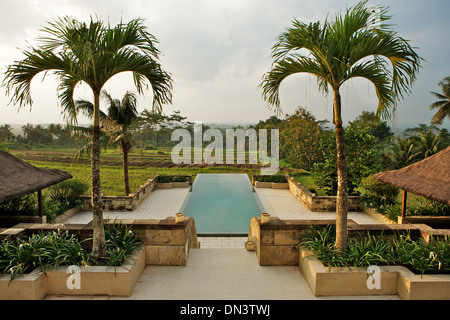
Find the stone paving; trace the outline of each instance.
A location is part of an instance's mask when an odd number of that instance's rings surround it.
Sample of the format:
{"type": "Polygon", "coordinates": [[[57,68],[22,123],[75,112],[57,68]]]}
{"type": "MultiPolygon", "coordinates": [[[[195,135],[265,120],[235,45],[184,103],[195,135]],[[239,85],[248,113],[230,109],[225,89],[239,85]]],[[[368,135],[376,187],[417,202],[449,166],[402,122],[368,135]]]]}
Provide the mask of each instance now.
{"type": "MultiPolygon", "coordinates": [[[[116,211],[107,211],[103,212],[104,218],[139,219],[165,219],[169,216],[175,216],[179,211],[189,191],[189,188],[175,188],[171,189],[156,189],[145,199],[142,202],[134,211],[126,211],[122,212],[116,211]]],[[[92,219],[92,212],[80,212],[66,220],[66,223],[81,224],[88,224],[92,219]]]]}
{"type": "MultiPolygon", "coordinates": [[[[160,219],[164,219],[180,211],[184,201],[189,192],[189,188],[175,188],[171,189],[155,189],[134,211],[116,212],[105,211],[103,214],[105,218],[160,219]]],[[[288,190],[284,189],[254,188],[266,212],[270,213],[272,217],[276,217],[286,220],[306,219],[310,220],[319,219],[335,219],[335,212],[311,212],[288,190]]],[[[240,249],[245,247],[246,237],[198,237],[202,249],[233,248],[240,249]]],[[[365,213],[357,212],[348,212],[348,218],[353,220],[359,224],[376,224],[380,223],[365,213]]],[[[83,224],[88,223],[92,220],[92,212],[80,212],[68,219],[65,223],[83,224]]]]}
{"type": "MultiPolygon", "coordinates": [[[[259,198],[266,212],[270,213],[271,217],[277,217],[283,220],[291,220],[304,219],[308,220],[331,219],[335,219],[337,213],[333,212],[313,212],[308,210],[288,189],[254,188],[259,198]]],[[[379,224],[379,222],[370,216],[362,212],[349,212],[347,217],[359,224],[379,224]]]]}

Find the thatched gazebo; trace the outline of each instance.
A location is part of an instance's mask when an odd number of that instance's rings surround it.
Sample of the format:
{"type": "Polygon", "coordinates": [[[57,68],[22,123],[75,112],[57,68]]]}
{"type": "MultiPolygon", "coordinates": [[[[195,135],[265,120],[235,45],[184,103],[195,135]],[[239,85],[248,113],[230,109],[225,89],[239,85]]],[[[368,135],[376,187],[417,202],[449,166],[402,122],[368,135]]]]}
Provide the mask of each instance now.
{"type": "Polygon", "coordinates": [[[423,160],[410,165],[401,169],[382,172],[374,175],[374,179],[386,183],[403,190],[402,217],[405,215],[406,207],[407,191],[450,206],[450,147],[447,148],[423,160]]]}
{"type": "Polygon", "coordinates": [[[55,169],[48,169],[38,168],[0,149],[0,203],[12,199],[27,195],[36,192],[38,193],[39,214],[42,218],[43,213],[42,204],[42,190],[48,187],[73,177],[67,172],[55,169]]]}

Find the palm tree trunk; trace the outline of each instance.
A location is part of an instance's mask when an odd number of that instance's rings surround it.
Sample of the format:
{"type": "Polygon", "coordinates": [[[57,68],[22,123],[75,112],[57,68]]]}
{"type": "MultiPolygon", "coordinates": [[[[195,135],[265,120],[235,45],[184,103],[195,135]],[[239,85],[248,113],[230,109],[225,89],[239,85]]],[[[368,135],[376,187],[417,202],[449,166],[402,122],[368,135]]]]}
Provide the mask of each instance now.
{"type": "Polygon", "coordinates": [[[125,195],[128,196],[130,192],[129,182],[128,165],[128,149],[125,142],[122,141],[123,162],[124,177],[124,181],[125,195]]]}
{"type": "Polygon", "coordinates": [[[101,190],[100,185],[100,125],[99,116],[100,92],[94,92],[94,113],[93,136],[92,150],[91,157],[92,191],[93,228],[93,238],[92,255],[94,259],[99,259],[106,256],[106,244],[103,223],[103,207],[101,190]]]}
{"type": "Polygon", "coordinates": [[[345,250],[347,239],[347,223],[348,201],[347,174],[347,168],[345,147],[344,134],[344,130],[342,125],[341,112],[341,100],[338,89],[334,91],[334,111],[333,122],[335,125],[335,129],[337,153],[337,166],[338,186],[336,204],[336,239],[335,248],[340,251],[345,250]]]}

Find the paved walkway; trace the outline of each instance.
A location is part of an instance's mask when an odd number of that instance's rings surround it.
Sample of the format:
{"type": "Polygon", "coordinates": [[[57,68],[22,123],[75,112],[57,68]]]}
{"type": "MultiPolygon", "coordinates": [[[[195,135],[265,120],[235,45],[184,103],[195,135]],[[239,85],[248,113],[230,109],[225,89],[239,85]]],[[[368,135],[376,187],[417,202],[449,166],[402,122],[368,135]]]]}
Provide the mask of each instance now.
{"type": "MultiPolygon", "coordinates": [[[[189,191],[189,188],[175,188],[171,189],[155,189],[134,211],[112,212],[105,211],[103,214],[105,218],[161,219],[173,216],[178,213],[189,191]]],[[[289,190],[283,189],[255,188],[257,194],[266,212],[270,213],[272,217],[288,220],[305,219],[309,220],[320,219],[335,219],[335,212],[310,212],[289,190]]],[[[378,224],[379,222],[365,213],[357,212],[348,212],[348,218],[353,220],[359,224],[378,224]]],[[[89,223],[92,219],[92,212],[81,212],[66,220],[67,223],[89,223]]]]}
{"type": "MultiPolygon", "coordinates": [[[[259,266],[255,252],[244,250],[245,237],[198,237],[202,249],[192,249],[186,266],[146,266],[135,287],[131,297],[85,296],[65,296],[49,295],[44,298],[49,300],[68,299],[104,299],[115,300],[122,299],[145,300],[149,299],[154,300],[286,300],[367,299],[371,300],[382,299],[399,300],[398,296],[317,297],[313,295],[309,286],[297,266],[259,266]]],[[[110,218],[132,217],[136,219],[163,219],[174,214],[179,211],[187,194],[188,188],[174,189],[155,190],[134,212],[104,212],[104,216],[110,218]]],[[[334,212],[309,212],[288,190],[266,189],[255,189],[261,201],[267,212],[281,219],[334,219],[334,212]]],[[[368,223],[372,224],[380,222],[363,213],[350,212],[349,218],[360,224],[368,223]]],[[[92,218],[92,212],[81,212],[70,218],[66,223],[88,223],[92,218]]]]}
{"type": "Polygon", "coordinates": [[[315,297],[303,276],[298,266],[260,266],[254,252],[250,252],[243,249],[192,249],[186,266],[146,266],[137,283],[130,297],[88,296],[77,296],[47,295],[44,299],[51,300],[73,299],[82,300],[330,300],[347,300],[351,299],[360,300],[399,300],[398,295],[386,296],[367,296],[315,297]]]}

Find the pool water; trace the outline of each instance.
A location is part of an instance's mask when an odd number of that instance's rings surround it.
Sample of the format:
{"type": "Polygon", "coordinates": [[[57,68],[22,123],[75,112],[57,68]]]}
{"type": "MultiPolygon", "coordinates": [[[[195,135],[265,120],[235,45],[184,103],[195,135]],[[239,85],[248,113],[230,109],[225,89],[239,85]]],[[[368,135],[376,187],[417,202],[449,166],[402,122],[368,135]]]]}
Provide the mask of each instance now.
{"type": "Polygon", "coordinates": [[[194,218],[195,223],[198,235],[214,235],[218,234],[239,235],[247,234],[251,218],[255,216],[260,216],[263,209],[257,195],[253,190],[250,180],[246,174],[198,174],[195,179],[191,189],[180,211],[186,216],[194,218]]]}

